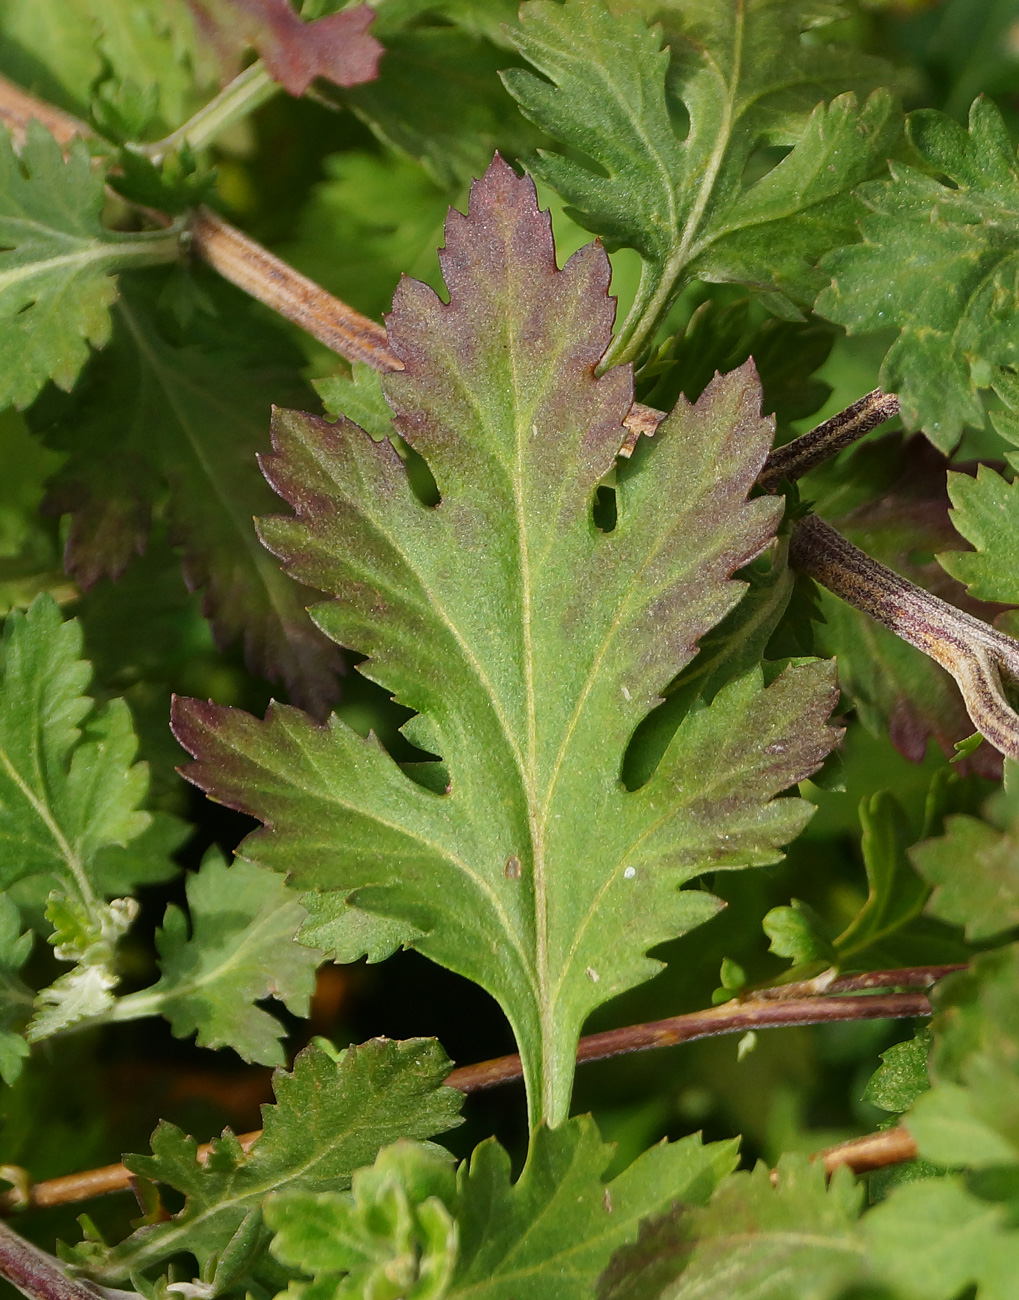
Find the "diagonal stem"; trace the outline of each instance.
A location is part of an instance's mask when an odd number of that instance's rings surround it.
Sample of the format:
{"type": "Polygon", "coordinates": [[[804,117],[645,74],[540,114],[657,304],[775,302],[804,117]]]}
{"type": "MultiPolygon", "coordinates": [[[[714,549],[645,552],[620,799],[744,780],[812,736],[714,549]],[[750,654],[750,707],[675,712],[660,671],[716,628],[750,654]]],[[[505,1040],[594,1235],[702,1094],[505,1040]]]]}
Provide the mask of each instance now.
{"type": "Polygon", "coordinates": [[[884,393],[879,387],[808,432],[771,452],[765,466],[757,480],[757,486],[767,492],[774,491],[783,480],[794,481],[899,413],[900,405],[897,395],[884,393]]]}
{"type": "MultiPolygon", "coordinates": [[[[917,967],[839,977],[833,970],[812,980],[756,991],[752,996],[695,1012],[588,1036],[579,1043],[577,1062],[595,1061],[617,1055],[752,1030],[854,1020],[910,1018],[930,1015],[931,1009],[925,988],[960,967],[954,965],[917,967]],[[903,991],[871,992],[876,989],[903,991]]],[[[27,1183],[0,1195],[0,1213],[72,1203],[130,1188],[132,1176],[122,1163],[35,1183],[27,1183]]],[[[453,1070],[446,1084],[470,1094],[522,1078],[520,1056],[512,1055],[453,1070]]],[[[241,1145],[248,1150],[260,1136],[259,1130],[240,1136],[241,1145]]],[[[197,1158],[204,1163],[212,1151],[211,1143],[198,1146],[197,1158]]]]}
{"type": "Polygon", "coordinates": [[[331,349],[351,361],[362,362],[379,371],[403,370],[403,364],[389,348],[385,329],[335,297],[285,263],[204,205],[196,211],[188,226],[194,252],[226,279],[300,327],[331,349]]]}

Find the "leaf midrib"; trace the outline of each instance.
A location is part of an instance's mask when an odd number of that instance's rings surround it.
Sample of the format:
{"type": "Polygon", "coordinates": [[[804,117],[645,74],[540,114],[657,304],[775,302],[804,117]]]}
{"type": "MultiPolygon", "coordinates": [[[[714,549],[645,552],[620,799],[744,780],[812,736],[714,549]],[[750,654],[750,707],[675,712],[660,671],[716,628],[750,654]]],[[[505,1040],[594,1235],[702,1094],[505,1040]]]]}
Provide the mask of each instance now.
{"type": "MultiPolygon", "coordinates": [[[[90,910],[95,907],[96,901],[81,858],[64,834],[56,820],[43,800],[35,794],[30,784],[17,767],[6,748],[0,745],[0,766],[29,805],[48,832],[68,869],[79,891],[83,904],[90,910]]],[[[35,773],[41,786],[46,786],[40,769],[35,773]]],[[[35,743],[32,754],[37,758],[40,745],[35,743]]]]}

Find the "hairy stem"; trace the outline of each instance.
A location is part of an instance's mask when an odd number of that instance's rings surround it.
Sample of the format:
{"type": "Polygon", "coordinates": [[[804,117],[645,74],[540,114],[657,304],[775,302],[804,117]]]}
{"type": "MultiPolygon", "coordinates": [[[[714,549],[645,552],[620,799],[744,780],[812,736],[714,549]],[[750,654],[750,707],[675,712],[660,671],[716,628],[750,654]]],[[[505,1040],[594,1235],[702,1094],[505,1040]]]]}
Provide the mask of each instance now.
{"type": "Polygon", "coordinates": [[[768,492],[774,491],[783,480],[794,481],[899,413],[900,405],[897,395],[885,393],[878,388],[805,434],[772,451],[756,485],[768,492]]]}
{"type": "Polygon", "coordinates": [[[816,516],[808,516],[795,527],[790,544],[790,563],[856,608],[864,612],[941,665],[955,678],[973,724],[994,747],[1009,757],[1019,760],[1019,717],[1006,696],[1002,681],[1019,685],[1019,642],[911,583],[860,550],[816,516]]]}
{"type": "MultiPolygon", "coordinates": [[[[932,1014],[926,993],[905,992],[863,997],[836,997],[778,998],[737,1000],[704,1010],[591,1035],[579,1040],[577,1064],[650,1049],[672,1046],[709,1037],[761,1029],[865,1019],[900,1019],[932,1014]]],[[[469,1093],[515,1081],[521,1076],[520,1058],[512,1055],[462,1068],[449,1075],[449,1085],[469,1093]]]]}
{"type": "Polygon", "coordinates": [[[34,119],[47,128],[61,146],[65,146],[76,137],[85,138],[93,134],[90,127],[68,113],[34,97],[6,77],[0,76],[0,120],[9,130],[17,147],[23,144],[28,122],[34,119]]]}
{"type": "MultiPolygon", "coordinates": [[[[924,986],[960,967],[923,967],[838,977],[832,971],[816,979],[762,991],[744,999],[655,1022],[640,1024],[589,1036],[580,1040],[577,1057],[578,1063],[688,1042],[703,1038],[760,1029],[868,1019],[897,1019],[927,1016],[932,1012],[924,986]],[[876,987],[908,989],[912,991],[871,994],[865,991],[876,987]],[[836,990],[843,995],[817,996],[818,989],[836,990]]],[[[22,1186],[0,1195],[0,1213],[27,1208],[67,1204],[130,1188],[132,1176],[123,1164],[117,1164],[22,1186]]],[[[456,1069],[448,1076],[447,1084],[469,1094],[521,1079],[523,1073],[519,1055],[512,1055],[456,1069]]],[[[260,1130],[242,1135],[239,1142],[248,1150],[259,1137],[260,1130]]],[[[211,1143],[198,1147],[198,1160],[205,1162],[211,1153],[211,1143]]]]}

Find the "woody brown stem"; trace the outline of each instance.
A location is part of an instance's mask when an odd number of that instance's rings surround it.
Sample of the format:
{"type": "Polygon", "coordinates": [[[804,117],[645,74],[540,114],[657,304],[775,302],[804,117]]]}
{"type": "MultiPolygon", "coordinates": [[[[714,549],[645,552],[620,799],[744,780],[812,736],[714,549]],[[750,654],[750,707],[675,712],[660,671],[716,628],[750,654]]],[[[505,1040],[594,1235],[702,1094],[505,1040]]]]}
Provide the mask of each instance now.
{"type": "MultiPolygon", "coordinates": [[[[894,1019],[927,1016],[932,1011],[926,993],[919,991],[857,996],[789,996],[795,986],[785,986],[786,997],[757,996],[654,1022],[640,1024],[589,1036],[580,1040],[577,1057],[579,1063],[721,1035],[764,1029],[866,1019],[894,1019]]],[[[132,1175],[122,1163],[27,1185],[0,1195],[0,1212],[71,1203],[130,1188],[132,1175]]],[[[448,1076],[447,1085],[469,1094],[521,1079],[522,1071],[519,1055],[511,1055],[456,1069],[448,1076]]],[[[925,968],[886,972],[891,978],[886,984],[929,983],[947,968],[925,968]]],[[[253,1131],[238,1138],[247,1151],[258,1139],[261,1131],[253,1131]]],[[[198,1147],[197,1158],[204,1163],[212,1152],[211,1143],[198,1147]]],[[[807,988],[814,982],[806,982],[800,987],[807,988]]],[[[868,978],[849,976],[848,980],[868,978]]]]}
{"type": "Polygon", "coordinates": [[[386,329],[333,296],[206,207],[199,207],[189,224],[193,250],[223,277],[303,329],[331,349],[351,361],[362,362],[379,371],[403,370],[403,364],[388,347],[386,329]]]}
{"type": "Polygon", "coordinates": [[[94,133],[87,125],[71,115],[31,95],[5,77],[0,76],[0,119],[10,131],[16,145],[20,147],[24,142],[25,134],[29,121],[35,119],[48,129],[61,146],[65,146],[76,137],[86,138],[94,133]]]}
{"type": "Polygon", "coordinates": [[[830,1176],[838,1167],[848,1166],[856,1175],[916,1159],[918,1152],[915,1140],[905,1127],[896,1126],[891,1128],[826,1149],[813,1158],[823,1160],[826,1171],[830,1176]]]}

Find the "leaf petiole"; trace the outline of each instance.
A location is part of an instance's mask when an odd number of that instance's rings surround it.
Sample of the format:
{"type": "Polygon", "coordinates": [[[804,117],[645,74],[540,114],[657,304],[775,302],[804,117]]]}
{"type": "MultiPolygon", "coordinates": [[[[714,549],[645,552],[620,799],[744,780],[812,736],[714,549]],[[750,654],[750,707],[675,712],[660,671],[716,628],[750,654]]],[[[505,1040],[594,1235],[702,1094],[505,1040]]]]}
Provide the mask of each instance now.
{"type": "Polygon", "coordinates": [[[155,142],[131,145],[134,151],[147,157],[157,165],[171,152],[185,146],[195,151],[205,148],[222,132],[248,116],[282,89],[281,84],[272,78],[262,59],[258,60],[231,81],[212,99],[183,124],[167,136],[155,142]]]}

